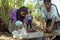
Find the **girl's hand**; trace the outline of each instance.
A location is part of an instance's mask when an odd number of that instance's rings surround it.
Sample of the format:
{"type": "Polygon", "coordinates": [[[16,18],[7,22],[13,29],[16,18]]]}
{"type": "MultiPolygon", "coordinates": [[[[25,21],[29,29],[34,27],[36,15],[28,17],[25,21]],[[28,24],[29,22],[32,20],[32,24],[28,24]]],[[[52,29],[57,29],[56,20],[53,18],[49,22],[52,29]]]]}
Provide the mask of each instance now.
{"type": "Polygon", "coordinates": [[[51,30],[52,30],[52,27],[47,28],[51,30]]]}
{"type": "Polygon", "coordinates": [[[52,32],[52,27],[49,27],[48,30],[49,33],[52,32]]]}

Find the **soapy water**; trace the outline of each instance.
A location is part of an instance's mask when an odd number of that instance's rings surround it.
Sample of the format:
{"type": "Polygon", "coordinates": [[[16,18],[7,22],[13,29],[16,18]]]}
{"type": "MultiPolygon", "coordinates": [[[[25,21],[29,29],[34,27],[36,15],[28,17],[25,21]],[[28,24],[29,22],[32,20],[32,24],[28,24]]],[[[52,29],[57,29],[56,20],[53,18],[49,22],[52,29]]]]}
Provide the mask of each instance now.
{"type": "Polygon", "coordinates": [[[18,38],[22,37],[27,36],[27,32],[25,28],[20,29],[22,30],[14,30],[12,33],[14,38],[18,38]]]}

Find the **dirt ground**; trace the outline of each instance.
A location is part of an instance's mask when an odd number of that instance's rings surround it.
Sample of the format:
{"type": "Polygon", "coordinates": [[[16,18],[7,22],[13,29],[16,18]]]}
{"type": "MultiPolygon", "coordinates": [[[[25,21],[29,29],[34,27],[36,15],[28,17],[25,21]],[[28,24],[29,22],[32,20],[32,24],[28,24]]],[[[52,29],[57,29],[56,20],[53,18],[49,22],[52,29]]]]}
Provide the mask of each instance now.
{"type": "MultiPolygon", "coordinates": [[[[6,33],[8,32],[1,32],[0,30],[0,40],[16,40],[11,36],[13,35],[6,33]]],[[[39,29],[40,31],[40,28],[38,27],[36,28],[35,26],[34,29],[39,29]]]]}
{"type": "MultiPolygon", "coordinates": [[[[0,30],[0,40],[16,40],[11,36],[13,35],[6,33],[8,32],[1,32],[0,30]]],[[[35,24],[36,25],[32,28],[39,30],[40,30],[40,27],[39,26],[41,25],[35,26],[39,23],[35,24]]],[[[36,21],[35,20],[35,22],[36,22],[36,21]]]]}
{"type": "Polygon", "coordinates": [[[0,40],[13,40],[13,39],[12,35],[7,33],[8,32],[0,32],[0,40]]]}

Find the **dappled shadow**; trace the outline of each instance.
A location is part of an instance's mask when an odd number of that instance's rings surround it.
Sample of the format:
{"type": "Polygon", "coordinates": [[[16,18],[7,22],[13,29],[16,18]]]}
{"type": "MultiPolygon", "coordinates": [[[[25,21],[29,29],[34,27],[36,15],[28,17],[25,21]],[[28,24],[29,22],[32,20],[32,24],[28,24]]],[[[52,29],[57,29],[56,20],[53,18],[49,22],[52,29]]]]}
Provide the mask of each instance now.
{"type": "Polygon", "coordinates": [[[38,21],[35,19],[34,18],[32,23],[34,24],[32,24],[34,28],[42,30],[40,29],[43,29],[43,26],[41,21],[38,21]]]}
{"type": "Polygon", "coordinates": [[[2,35],[10,37],[11,36],[13,35],[6,32],[0,32],[0,37],[2,35]]]}
{"type": "MultiPolygon", "coordinates": [[[[41,28],[40,24],[41,26],[40,21],[33,20],[33,25],[32,23],[33,29],[39,30],[40,32],[41,28]]],[[[6,32],[2,32],[1,31],[0,36],[3,40],[5,38],[6,39],[7,38],[11,39],[12,38],[13,39],[11,34],[9,34],[6,32]]]]}
{"type": "Polygon", "coordinates": [[[9,34],[6,32],[0,32],[0,40],[12,40],[13,39],[11,34],[9,34]]]}

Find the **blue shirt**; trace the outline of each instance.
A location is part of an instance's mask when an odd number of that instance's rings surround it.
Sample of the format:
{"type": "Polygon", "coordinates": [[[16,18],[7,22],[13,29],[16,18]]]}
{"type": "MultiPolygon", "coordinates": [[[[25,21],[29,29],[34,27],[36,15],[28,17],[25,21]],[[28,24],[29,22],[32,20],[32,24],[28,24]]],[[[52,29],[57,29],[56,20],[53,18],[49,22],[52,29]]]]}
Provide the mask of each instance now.
{"type": "Polygon", "coordinates": [[[28,15],[26,16],[27,20],[32,20],[34,18],[30,15],[28,15]]]}

